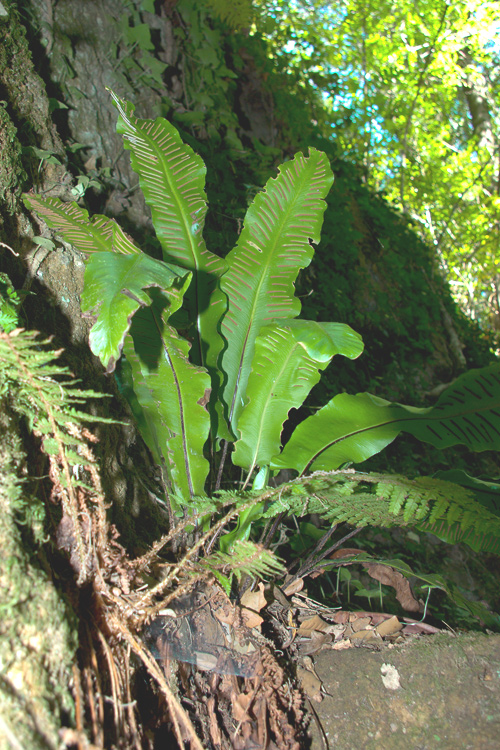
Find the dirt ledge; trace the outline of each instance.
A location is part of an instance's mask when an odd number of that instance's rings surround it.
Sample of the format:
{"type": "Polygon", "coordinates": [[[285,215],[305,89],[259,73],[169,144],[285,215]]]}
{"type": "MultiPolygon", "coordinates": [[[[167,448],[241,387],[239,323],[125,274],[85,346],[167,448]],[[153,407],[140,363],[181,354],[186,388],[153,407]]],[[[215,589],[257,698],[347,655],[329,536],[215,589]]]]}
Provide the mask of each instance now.
{"type": "MultiPolygon", "coordinates": [[[[315,668],[328,695],[314,707],[326,733],[331,750],[350,750],[354,748],[396,750],[407,748],[414,750],[434,750],[439,747],[448,750],[497,750],[500,746],[500,636],[474,633],[456,635],[445,633],[417,638],[402,646],[384,647],[380,652],[357,648],[341,651],[323,651],[315,659],[315,668]],[[400,686],[393,689],[384,685],[382,665],[392,665],[399,676],[400,686]]],[[[316,723],[311,722],[312,750],[324,750],[325,746],[316,723]]]]}

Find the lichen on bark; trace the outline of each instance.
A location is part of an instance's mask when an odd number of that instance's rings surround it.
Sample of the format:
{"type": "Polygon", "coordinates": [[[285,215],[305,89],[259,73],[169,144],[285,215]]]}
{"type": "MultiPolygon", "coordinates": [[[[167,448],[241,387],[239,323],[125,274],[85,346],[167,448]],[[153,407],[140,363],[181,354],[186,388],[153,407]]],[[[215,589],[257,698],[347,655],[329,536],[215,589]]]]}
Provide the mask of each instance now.
{"type": "Polygon", "coordinates": [[[74,710],[73,699],[69,688],[77,645],[76,623],[71,609],[49,574],[43,568],[36,549],[36,538],[41,533],[40,520],[36,511],[42,507],[39,501],[28,496],[22,476],[26,463],[17,416],[4,401],[0,401],[0,513],[2,521],[0,525],[0,589],[2,593],[0,627],[0,750],[16,747],[44,750],[60,747],[59,731],[63,725],[71,725],[74,710]]]}

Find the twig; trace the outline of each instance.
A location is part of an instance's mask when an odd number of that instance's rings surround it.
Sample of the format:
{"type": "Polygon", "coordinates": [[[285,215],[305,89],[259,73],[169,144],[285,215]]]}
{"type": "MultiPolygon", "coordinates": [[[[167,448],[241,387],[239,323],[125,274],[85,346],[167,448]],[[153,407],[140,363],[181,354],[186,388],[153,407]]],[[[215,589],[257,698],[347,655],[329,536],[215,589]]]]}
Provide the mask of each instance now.
{"type": "MultiPolygon", "coordinates": [[[[308,559],[304,565],[299,570],[289,581],[287,581],[285,586],[288,587],[295,581],[308,575],[319,567],[319,563],[348,540],[360,532],[362,527],[357,527],[341,539],[331,546],[312,562],[308,559]]],[[[336,525],[331,531],[332,533],[336,529],[336,525]]],[[[342,561],[338,561],[338,564],[342,565],[342,561]]]]}
{"type": "Polygon", "coordinates": [[[8,244],[1,242],[0,243],[0,247],[3,247],[9,250],[14,256],[19,257],[19,253],[15,252],[8,244]]]}
{"type": "Polygon", "coordinates": [[[127,642],[132,650],[141,660],[151,675],[156,681],[160,687],[166,699],[174,729],[175,734],[180,748],[184,748],[184,743],[181,731],[181,726],[186,732],[193,747],[197,750],[204,750],[204,749],[188,715],[169,687],[161,671],[154,660],[140,642],[116,616],[112,615],[109,620],[113,626],[114,632],[120,633],[127,642]]]}

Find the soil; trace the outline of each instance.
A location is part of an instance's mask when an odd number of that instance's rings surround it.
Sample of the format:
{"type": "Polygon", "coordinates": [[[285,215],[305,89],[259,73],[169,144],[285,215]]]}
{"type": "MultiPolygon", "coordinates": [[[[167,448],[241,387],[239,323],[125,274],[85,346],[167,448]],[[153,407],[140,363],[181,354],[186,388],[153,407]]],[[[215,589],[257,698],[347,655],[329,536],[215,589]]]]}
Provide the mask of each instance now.
{"type": "Polygon", "coordinates": [[[394,750],[405,748],[428,750],[439,748],[450,750],[498,750],[500,746],[500,636],[475,633],[455,635],[443,633],[412,638],[401,645],[385,644],[377,652],[361,647],[340,651],[323,650],[314,659],[315,670],[323,685],[323,700],[311,702],[326,736],[322,736],[316,720],[309,727],[312,740],[311,750],[350,750],[354,748],[394,750]]]}

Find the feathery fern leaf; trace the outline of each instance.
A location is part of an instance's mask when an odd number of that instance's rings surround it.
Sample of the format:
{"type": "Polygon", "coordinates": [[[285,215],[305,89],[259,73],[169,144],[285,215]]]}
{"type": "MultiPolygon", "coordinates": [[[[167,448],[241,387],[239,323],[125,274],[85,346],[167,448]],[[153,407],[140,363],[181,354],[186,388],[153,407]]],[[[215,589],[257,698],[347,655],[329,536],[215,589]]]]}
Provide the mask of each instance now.
{"type": "Polygon", "coordinates": [[[273,517],[284,510],[300,516],[314,512],[333,524],[343,522],[359,527],[369,525],[386,527],[412,525],[431,531],[431,526],[441,529],[441,534],[455,529],[457,524],[461,531],[461,539],[477,550],[500,551],[500,518],[478,503],[469,490],[451,483],[429,477],[422,477],[412,480],[396,475],[365,474],[348,471],[331,473],[319,472],[293,481],[275,490],[269,507],[264,513],[264,517],[273,517]]]}
{"type": "Polygon", "coordinates": [[[480,480],[467,474],[464,470],[453,469],[451,470],[443,470],[436,473],[435,477],[442,480],[452,482],[461,486],[465,487],[471,491],[476,501],[483,505],[496,515],[500,516],[500,484],[495,482],[480,480]]]}
{"type": "Polygon", "coordinates": [[[252,0],[207,0],[209,6],[220,19],[237,31],[250,26],[252,19],[254,10],[252,0]]]}
{"type": "Polygon", "coordinates": [[[215,552],[204,559],[200,564],[203,568],[224,573],[232,573],[239,581],[243,576],[260,577],[282,575],[285,571],[282,562],[270,551],[257,544],[247,541],[243,541],[233,547],[231,553],[215,552]]]}
{"type": "Polygon", "coordinates": [[[88,463],[88,446],[81,437],[78,427],[82,422],[116,423],[112,420],[91,416],[77,408],[89,398],[100,397],[104,395],[88,390],[82,390],[75,387],[75,381],[68,379],[68,370],[54,363],[61,352],[45,349],[51,340],[39,341],[36,333],[17,329],[8,334],[0,332],[0,397],[7,395],[13,408],[27,418],[30,428],[41,437],[43,447],[50,460],[53,491],[61,500],[64,510],[71,520],[73,527],[75,562],[78,567],[78,583],[83,584],[88,578],[91,568],[86,545],[79,520],[82,510],[76,494],[76,487],[86,488],[86,484],[73,475],[72,467],[88,463]]]}

